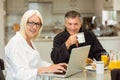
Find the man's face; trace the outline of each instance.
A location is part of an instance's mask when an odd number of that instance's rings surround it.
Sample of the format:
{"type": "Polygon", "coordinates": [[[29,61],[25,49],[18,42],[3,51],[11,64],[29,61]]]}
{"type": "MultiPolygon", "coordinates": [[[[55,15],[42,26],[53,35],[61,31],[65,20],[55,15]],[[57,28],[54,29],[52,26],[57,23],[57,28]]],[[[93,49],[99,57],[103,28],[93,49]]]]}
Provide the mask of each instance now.
{"type": "Polygon", "coordinates": [[[81,22],[79,17],[75,17],[77,18],[66,18],[65,21],[65,26],[70,35],[73,35],[78,33],[81,26],[81,22]]]}

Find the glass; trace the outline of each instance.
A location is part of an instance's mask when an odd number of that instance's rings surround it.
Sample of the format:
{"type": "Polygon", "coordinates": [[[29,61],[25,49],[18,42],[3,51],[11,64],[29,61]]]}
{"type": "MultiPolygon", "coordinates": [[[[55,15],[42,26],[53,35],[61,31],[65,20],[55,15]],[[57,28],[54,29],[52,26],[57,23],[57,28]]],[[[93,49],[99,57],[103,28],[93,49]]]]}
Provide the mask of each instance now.
{"type": "Polygon", "coordinates": [[[31,21],[30,23],[28,20],[27,24],[31,27],[34,27],[36,25],[37,28],[39,28],[43,25],[40,23],[31,21]]]}
{"type": "Polygon", "coordinates": [[[101,61],[105,62],[104,63],[104,67],[106,67],[107,66],[109,62],[109,58],[108,55],[101,55],[101,61]]]}
{"type": "Polygon", "coordinates": [[[109,70],[116,69],[120,69],[120,57],[119,59],[120,55],[120,54],[119,50],[118,52],[111,50],[110,53],[110,61],[108,67],[109,70]]]}

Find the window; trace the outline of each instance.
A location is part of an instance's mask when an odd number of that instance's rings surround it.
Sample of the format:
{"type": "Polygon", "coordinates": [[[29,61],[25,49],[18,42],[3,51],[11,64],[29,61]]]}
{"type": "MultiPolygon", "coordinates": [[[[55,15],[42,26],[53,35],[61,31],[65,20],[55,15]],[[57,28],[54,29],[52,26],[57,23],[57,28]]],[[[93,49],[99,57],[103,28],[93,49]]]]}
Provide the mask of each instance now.
{"type": "Polygon", "coordinates": [[[109,22],[108,23],[108,25],[115,25],[116,23],[116,11],[108,11],[104,10],[106,11],[102,11],[102,24],[105,25],[105,21],[109,22]]]}

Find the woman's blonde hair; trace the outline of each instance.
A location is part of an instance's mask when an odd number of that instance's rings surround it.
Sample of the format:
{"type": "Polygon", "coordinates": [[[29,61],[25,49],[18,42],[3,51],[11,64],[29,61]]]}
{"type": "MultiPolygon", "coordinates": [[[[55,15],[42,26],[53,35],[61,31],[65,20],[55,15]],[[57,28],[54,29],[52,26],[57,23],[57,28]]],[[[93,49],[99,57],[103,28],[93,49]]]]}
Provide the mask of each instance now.
{"type": "MultiPolygon", "coordinates": [[[[22,17],[20,25],[20,31],[24,36],[25,34],[25,29],[27,25],[27,22],[30,17],[34,15],[38,16],[41,22],[41,24],[43,24],[43,20],[41,14],[38,10],[29,10],[25,12],[22,17]]],[[[32,38],[32,40],[33,40],[39,37],[40,34],[42,29],[42,26],[41,26],[37,35],[32,38]]]]}

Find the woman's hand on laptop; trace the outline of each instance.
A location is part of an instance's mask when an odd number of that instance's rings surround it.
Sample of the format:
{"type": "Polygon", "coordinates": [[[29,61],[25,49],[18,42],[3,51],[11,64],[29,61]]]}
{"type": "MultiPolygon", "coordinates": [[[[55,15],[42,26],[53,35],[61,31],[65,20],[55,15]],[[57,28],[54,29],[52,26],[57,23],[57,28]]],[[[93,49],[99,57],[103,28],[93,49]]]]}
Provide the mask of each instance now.
{"type": "Polygon", "coordinates": [[[67,64],[65,63],[60,63],[58,64],[52,64],[51,66],[47,67],[43,67],[38,69],[38,74],[45,73],[61,73],[65,72],[67,68],[67,64]]]}
{"type": "Polygon", "coordinates": [[[58,63],[60,64],[55,64],[51,65],[49,69],[50,71],[51,73],[51,71],[57,73],[61,73],[65,72],[67,68],[67,64],[65,63],[58,63]]]}

